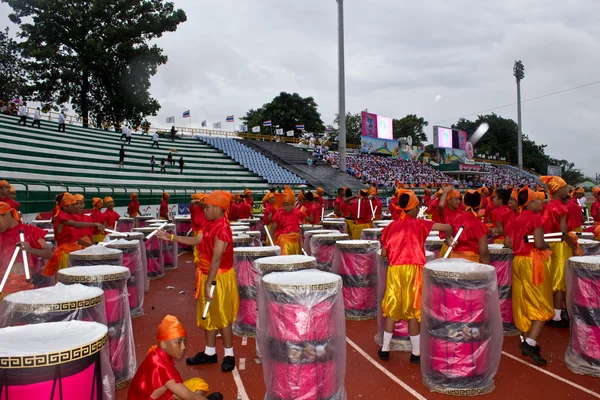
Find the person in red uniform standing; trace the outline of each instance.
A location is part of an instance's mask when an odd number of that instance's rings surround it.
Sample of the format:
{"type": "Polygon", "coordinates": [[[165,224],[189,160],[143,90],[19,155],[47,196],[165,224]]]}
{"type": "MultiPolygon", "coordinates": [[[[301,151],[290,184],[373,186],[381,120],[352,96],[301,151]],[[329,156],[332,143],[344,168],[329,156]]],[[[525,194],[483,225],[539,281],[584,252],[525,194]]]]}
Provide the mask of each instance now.
{"type": "Polygon", "coordinates": [[[480,193],[474,190],[467,190],[464,196],[465,211],[455,217],[451,223],[454,237],[460,228],[464,228],[461,236],[457,239],[457,243],[450,255],[450,258],[461,258],[476,262],[480,262],[484,264],[490,264],[490,259],[488,245],[488,235],[489,231],[487,227],[481,220],[477,214],[480,206],[482,197],[480,193]]]}
{"type": "Polygon", "coordinates": [[[162,198],[159,210],[159,219],[162,220],[169,220],[169,206],[168,201],[170,197],[170,196],[167,192],[163,192],[162,197],[162,198]]]}
{"type": "MultiPolygon", "coordinates": [[[[358,198],[353,198],[349,205],[349,215],[353,220],[353,224],[349,228],[350,237],[354,240],[359,240],[363,229],[372,227],[371,222],[373,219],[373,204],[368,195],[368,191],[363,189],[359,191],[359,195],[358,198]]],[[[347,198],[345,202],[349,202],[347,198]]]]}
{"type": "Polygon", "coordinates": [[[324,189],[320,187],[319,186],[316,190],[317,197],[319,205],[321,208],[325,208],[325,198],[324,200],[325,193],[324,189]]]}
{"type": "Polygon", "coordinates": [[[550,248],[553,252],[550,265],[554,303],[554,309],[555,315],[549,323],[550,326],[556,327],[569,328],[569,322],[567,318],[561,316],[562,312],[562,308],[565,298],[566,285],[565,284],[565,265],[568,259],[572,256],[576,246],[568,232],[568,211],[563,203],[569,192],[566,182],[561,178],[557,176],[542,176],[541,179],[543,183],[547,185],[551,200],[544,209],[542,217],[544,226],[544,233],[562,233],[564,241],[550,243],[550,248]]]}
{"type": "Polygon", "coordinates": [[[300,235],[300,226],[306,217],[300,210],[294,207],[295,201],[295,195],[291,188],[286,185],[283,194],[283,208],[276,212],[270,230],[270,234],[276,245],[281,248],[281,255],[296,255],[301,254],[300,235]]]}
{"type": "Polygon", "coordinates": [[[592,190],[592,194],[595,199],[590,209],[590,214],[594,221],[594,225],[600,225],[600,187],[594,187],[592,190]]]}
{"type": "Polygon", "coordinates": [[[158,234],[160,238],[191,246],[199,246],[199,261],[197,265],[196,293],[197,303],[196,319],[199,327],[204,330],[206,343],[204,351],[197,353],[194,357],[186,358],[186,363],[190,365],[215,364],[219,362],[216,352],[216,340],[218,331],[222,334],[224,349],[224,356],[221,366],[222,372],[231,372],[235,367],[235,358],[233,350],[233,341],[232,324],[237,316],[239,305],[239,297],[235,273],[233,266],[233,237],[231,229],[225,215],[231,203],[231,194],[224,191],[214,191],[205,198],[205,214],[208,222],[199,236],[193,237],[176,236],[163,231],[158,234]],[[201,319],[206,303],[211,301],[206,319],[201,319]],[[214,294],[210,294],[213,281],[216,282],[214,294]]]}
{"type": "Polygon", "coordinates": [[[574,191],[563,201],[566,207],[568,212],[567,225],[569,232],[582,232],[583,218],[583,212],[582,208],[579,203],[574,191]]]}
{"type": "Polygon", "coordinates": [[[104,202],[106,209],[104,213],[105,217],[105,221],[106,227],[112,230],[116,230],[116,225],[121,216],[114,210],[114,201],[112,197],[105,197],[104,202]]]}
{"type": "Polygon", "coordinates": [[[127,209],[127,214],[128,212],[129,217],[134,218],[141,214],[140,211],[140,203],[138,199],[138,194],[136,193],[132,193],[130,197],[130,202],[127,209]]]}
{"type": "Polygon", "coordinates": [[[514,210],[510,205],[511,193],[508,189],[497,189],[495,199],[494,197],[495,208],[492,213],[491,218],[492,223],[494,224],[491,232],[494,236],[494,243],[499,244],[504,244],[505,229],[508,225],[516,216],[516,201],[514,210]]]}
{"type": "Polygon", "coordinates": [[[372,186],[369,190],[369,199],[372,203],[375,211],[375,220],[380,220],[382,217],[382,208],[383,206],[381,201],[378,196],[378,192],[377,188],[373,187],[372,186]]]}
{"type": "MultiPolygon", "coordinates": [[[[36,264],[38,257],[48,259],[52,257],[52,252],[45,240],[46,231],[31,225],[26,225],[22,224],[18,212],[7,203],[0,202],[0,280],[4,277],[7,268],[14,253],[15,248],[19,245],[22,249],[26,251],[30,268],[36,264]],[[19,231],[23,231],[25,241],[21,243],[19,231]]],[[[9,294],[24,290],[34,289],[33,283],[26,283],[24,266],[22,253],[19,252],[2,292],[0,294],[0,299],[9,294]]]]}
{"type": "MultiPolygon", "coordinates": [[[[265,205],[263,209],[263,222],[265,227],[271,232],[273,230],[271,229],[273,222],[274,216],[277,211],[274,206],[276,200],[274,193],[268,193],[267,195],[268,197],[265,205]]],[[[270,241],[268,237],[266,239],[268,247],[273,245],[270,241]]]]}
{"type": "Polygon", "coordinates": [[[337,195],[337,196],[334,202],[334,213],[337,218],[339,218],[344,217],[343,210],[343,206],[345,205],[344,198],[344,193],[345,189],[343,188],[338,188],[337,195]]]}
{"type": "MultiPolygon", "coordinates": [[[[91,222],[96,224],[100,224],[103,226],[105,226],[106,219],[105,214],[101,211],[103,207],[104,203],[101,198],[93,198],[93,210],[90,215],[91,222]]],[[[91,230],[93,238],[96,243],[99,243],[103,241],[105,236],[103,232],[93,227],[91,230]]]]}
{"type": "Polygon", "coordinates": [[[0,180],[0,202],[3,202],[8,204],[11,208],[17,210],[15,211],[19,211],[20,207],[20,204],[13,199],[10,194],[11,190],[11,186],[8,181],[4,180],[0,180]]]}
{"type": "Polygon", "coordinates": [[[253,213],[254,201],[253,194],[250,190],[246,188],[244,192],[244,201],[249,205],[251,210],[252,210],[252,215],[253,213]]]}
{"type": "Polygon", "coordinates": [[[413,191],[401,189],[398,193],[398,206],[401,211],[399,217],[386,227],[383,231],[381,239],[383,244],[382,257],[387,257],[389,261],[385,293],[382,302],[382,308],[385,324],[382,348],[378,352],[379,359],[386,361],[390,357],[390,345],[393,334],[395,323],[402,320],[407,321],[411,344],[411,352],[410,363],[420,364],[420,329],[422,282],[422,270],[426,261],[425,254],[425,242],[431,230],[444,231],[447,235],[447,241],[451,241],[452,229],[451,225],[435,223],[424,219],[417,219],[420,203],[413,191]]]}
{"type": "MultiPolygon", "coordinates": [[[[90,216],[84,214],[85,204],[85,199],[83,195],[79,194],[75,194],[74,196],[76,200],[77,208],[75,214],[79,221],[90,223],[94,222],[90,216]]],[[[90,245],[95,243],[93,240],[93,235],[94,229],[90,228],[88,229],[79,229],[80,235],[80,239],[90,245]]]]}
{"type": "Polygon", "coordinates": [[[431,194],[431,190],[427,188],[424,189],[424,194],[421,200],[421,204],[423,204],[427,206],[432,199],[431,194]]]}
{"type": "Polygon", "coordinates": [[[432,199],[427,203],[423,204],[428,207],[426,213],[431,216],[432,221],[439,223],[443,223],[440,215],[439,206],[440,199],[443,193],[443,189],[439,189],[434,195],[432,199]]]}
{"type": "MultiPolygon", "coordinates": [[[[438,209],[439,211],[439,217],[442,223],[451,225],[455,218],[463,212],[459,207],[461,203],[461,195],[459,191],[451,186],[446,186],[443,190],[440,200],[438,209]]],[[[445,254],[447,250],[447,247],[444,242],[441,249],[440,254],[445,254]]],[[[440,232],[440,237],[443,241],[445,238],[445,232],[440,232]]]]}
{"type": "Polygon", "coordinates": [[[248,219],[252,217],[252,208],[250,204],[246,202],[246,198],[244,197],[247,195],[243,195],[237,199],[237,213],[238,219],[248,219]]]}
{"type": "Polygon", "coordinates": [[[167,315],[160,324],[157,331],[157,343],[148,350],[146,357],[138,369],[128,389],[128,400],[153,399],[171,400],[175,398],[185,400],[215,400],[224,398],[220,393],[214,393],[205,398],[206,393],[209,389],[208,385],[202,378],[193,378],[184,382],[175,366],[175,360],[179,360],[185,357],[187,336],[185,329],[175,316],[167,315]]]}

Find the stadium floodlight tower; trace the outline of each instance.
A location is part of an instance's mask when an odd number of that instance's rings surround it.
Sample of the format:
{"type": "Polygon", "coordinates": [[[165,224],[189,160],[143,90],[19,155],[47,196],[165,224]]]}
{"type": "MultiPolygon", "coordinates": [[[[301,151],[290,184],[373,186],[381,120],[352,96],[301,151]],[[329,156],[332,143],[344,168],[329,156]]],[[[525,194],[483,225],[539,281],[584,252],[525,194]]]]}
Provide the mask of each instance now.
{"type": "Polygon", "coordinates": [[[338,5],[338,76],[339,116],[338,155],[339,153],[339,171],[346,172],[346,127],[345,82],[345,65],[344,42],[344,27],[343,4],[343,0],[336,0],[338,5]]]}
{"type": "Polygon", "coordinates": [[[522,131],[521,108],[521,96],[520,83],[524,76],[524,72],[525,68],[520,60],[515,62],[513,69],[513,74],[516,79],[517,87],[517,94],[518,116],[517,114],[518,122],[518,155],[519,177],[523,177],[523,160],[522,137],[522,131]]]}

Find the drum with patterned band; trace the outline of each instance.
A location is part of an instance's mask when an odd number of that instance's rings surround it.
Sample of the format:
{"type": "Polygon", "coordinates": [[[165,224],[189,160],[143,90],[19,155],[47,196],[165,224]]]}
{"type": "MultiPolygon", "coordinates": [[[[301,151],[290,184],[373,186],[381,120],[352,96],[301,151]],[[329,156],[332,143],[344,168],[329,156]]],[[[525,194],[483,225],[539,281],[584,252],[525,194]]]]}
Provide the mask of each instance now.
{"type": "Polygon", "coordinates": [[[381,241],[381,239],[382,233],[384,228],[366,228],[361,231],[361,239],[364,240],[374,240],[381,241]]]}
{"type": "Polygon", "coordinates": [[[126,236],[112,235],[107,235],[104,241],[121,240],[135,240],[139,242],[139,247],[142,251],[140,253],[143,271],[145,278],[143,279],[144,285],[144,292],[147,292],[149,289],[149,281],[147,273],[147,257],[146,255],[144,237],[146,236],[141,232],[127,232],[126,236]]]}
{"type": "Polygon", "coordinates": [[[134,218],[126,217],[121,217],[117,222],[116,228],[115,230],[119,232],[129,232],[134,228],[134,224],[135,222],[134,218]]]}
{"type": "Polygon", "coordinates": [[[500,303],[500,307],[505,335],[508,336],[518,335],[519,331],[514,324],[512,301],[512,269],[513,253],[511,249],[505,247],[501,244],[489,244],[490,263],[496,270],[500,303]]]}
{"type": "Polygon", "coordinates": [[[578,243],[581,248],[583,257],[584,256],[593,256],[600,255],[600,242],[597,241],[592,239],[580,239],[579,238],[578,243]]]}
{"type": "Polygon", "coordinates": [[[306,240],[306,236],[305,235],[307,231],[322,230],[324,229],[322,225],[321,225],[302,224],[301,226],[300,224],[300,230],[302,243],[306,240]]]}
{"type": "Polygon", "coordinates": [[[148,221],[150,221],[155,219],[155,217],[153,216],[142,216],[138,215],[135,219],[135,228],[142,228],[146,227],[147,220],[148,221]]]}
{"type": "Polygon", "coordinates": [[[249,225],[244,225],[246,224],[242,225],[231,225],[230,228],[231,229],[233,234],[239,233],[237,234],[243,234],[246,232],[251,230],[249,225]]]}
{"type": "Polygon", "coordinates": [[[339,233],[339,231],[330,229],[321,229],[323,230],[319,230],[309,231],[305,232],[304,240],[303,244],[303,248],[306,254],[310,256],[312,254],[311,250],[310,245],[311,238],[315,235],[331,234],[335,234],[339,233]]]}
{"type": "Polygon", "coordinates": [[[434,253],[436,259],[443,257],[443,253],[441,256],[440,252],[444,243],[444,240],[439,238],[439,236],[428,236],[425,243],[425,249],[434,253]]]}
{"type": "Polygon", "coordinates": [[[373,221],[373,226],[376,228],[384,228],[393,222],[392,220],[379,220],[377,221],[373,221]]]}
{"type": "MultiPolygon", "coordinates": [[[[147,267],[147,277],[151,280],[164,278],[164,261],[162,245],[162,240],[156,235],[155,235],[143,243],[146,251],[147,267]]],[[[134,231],[143,233],[145,238],[157,229],[150,227],[145,228],[135,228],[134,231]]]]}
{"type": "MultiPolygon", "coordinates": [[[[173,218],[176,226],[176,235],[185,237],[190,236],[193,234],[189,231],[192,229],[191,216],[187,215],[179,215],[173,218]]],[[[193,252],[193,246],[185,245],[179,242],[178,244],[179,251],[186,252],[193,252]]]]}
{"type": "Polygon", "coordinates": [[[240,219],[239,222],[243,224],[245,224],[249,226],[250,230],[255,231],[259,231],[261,219],[257,218],[250,218],[248,219],[240,219]]]}
{"type": "MultiPolygon", "coordinates": [[[[179,253],[177,243],[166,240],[161,240],[162,250],[163,254],[164,270],[172,270],[178,268],[178,255],[179,253]]],[[[168,223],[161,229],[170,235],[176,235],[176,224],[168,223]]],[[[163,224],[153,223],[149,226],[157,228],[163,224]]]]}
{"type": "Polygon", "coordinates": [[[325,230],[335,230],[341,233],[347,233],[347,225],[345,219],[341,218],[342,219],[326,219],[320,222],[320,226],[321,224],[325,230]]]}
{"type": "Polygon", "coordinates": [[[310,253],[316,258],[317,264],[317,269],[328,272],[331,272],[336,246],[336,242],[339,241],[349,240],[350,238],[348,234],[344,234],[337,232],[333,233],[308,235],[309,233],[318,232],[323,232],[321,231],[312,231],[307,233],[307,241],[310,236],[310,253]]]}
{"type": "Polygon", "coordinates": [[[123,251],[123,266],[129,269],[131,276],[127,281],[130,309],[132,318],[138,317],[144,314],[143,308],[144,294],[144,281],[147,280],[147,276],[144,272],[141,260],[141,254],[139,241],[135,240],[126,240],[120,239],[106,246],[123,251]]]}
{"type": "Polygon", "coordinates": [[[52,230],[54,229],[53,225],[52,220],[32,220],[29,224],[38,228],[46,230],[52,230]]]}
{"type": "Polygon", "coordinates": [[[118,266],[123,264],[123,252],[117,249],[111,249],[101,245],[93,245],[82,250],[71,252],[68,256],[68,263],[69,267],[82,266],[105,265],[114,265],[118,266]]]}
{"type": "Polygon", "coordinates": [[[258,247],[260,246],[256,246],[256,242],[254,237],[248,235],[242,234],[234,234],[233,237],[233,246],[234,248],[241,247],[258,247]]]}

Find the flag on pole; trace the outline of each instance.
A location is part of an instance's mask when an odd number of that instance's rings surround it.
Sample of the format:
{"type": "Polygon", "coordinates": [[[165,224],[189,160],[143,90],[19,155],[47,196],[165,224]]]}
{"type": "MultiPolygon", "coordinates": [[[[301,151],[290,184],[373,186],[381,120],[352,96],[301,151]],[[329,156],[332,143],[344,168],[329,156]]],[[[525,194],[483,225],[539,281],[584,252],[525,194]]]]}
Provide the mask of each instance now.
{"type": "Polygon", "coordinates": [[[175,117],[173,116],[166,118],[166,123],[175,123],[175,117]]]}
{"type": "Polygon", "coordinates": [[[205,120],[203,121],[202,121],[201,125],[202,127],[206,127],[207,125],[207,121],[205,120]]]}
{"type": "Polygon", "coordinates": [[[260,126],[255,126],[252,128],[252,132],[255,133],[260,133],[260,126]]]}
{"type": "Polygon", "coordinates": [[[232,114],[231,116],[227,116],[226,118],[226,122],[231,123],[235,122],[234,121],[234,117],[232,114]]]}
{"type": "Polygon", "coordinates": [[[333,132],[333,128],[329,127],[327,127],[326,130],[327,133],[331,133],[333,132]]]}
{"type": "Polygon", "coordinates": [[[305,125],[303,124],[297,124],[296,127],[297,130],[303,130],[305,129],[305,125]]]}
{"type": "Polygon", "coordinates": [[[272,126],[272,121],[270,120],[266,121],[264,121],[263,124],[263,126],[268,127],[272,126]]]}
{"type": "Polygon", "coordinates": [[[239,130],[241,132],[248,132],[248,126],[246,125],[240,125],[239,130]]]}
{"type": "Polygon", "coordinates": [[[183,118],[189,118],[190,116],[190,110],[187,110],[183,112],[183,118]]]}
{"type": "Polygon", "coordinates": [[[217,129],[221,129],[221,122],[217,122],[219,123],[214,123],[213,126],[213,128],[217,129]]]}

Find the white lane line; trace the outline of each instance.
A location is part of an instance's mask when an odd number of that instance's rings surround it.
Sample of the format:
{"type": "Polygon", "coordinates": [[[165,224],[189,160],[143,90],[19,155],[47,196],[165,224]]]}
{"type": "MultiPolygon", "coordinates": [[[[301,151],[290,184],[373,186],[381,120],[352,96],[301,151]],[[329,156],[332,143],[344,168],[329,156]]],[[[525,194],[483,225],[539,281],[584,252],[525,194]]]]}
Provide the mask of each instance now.
{"type": "Polygon", "coordinates": [[[246,363],[246,359],[244,358],[240,358],[239,361],[238,369],[241,371],[245,370],[246,363]]]}
{"type": "Polygon", "coordinates": [[[238,370],[237,368],[233,370],[233,376],[238,392],[237,396],[237,400],[250,400],[242,381],[238,370]]]}
{"type": "Polygon", "coordinates": [[[247,344],[247,337],[243,336],[245,337],[242,337],[242,341],[241,342],[242,346],[246,346],[247,344]]]}
{"type": "Polygon", "coordinates": [[[594,397],[600,399],[600,394],[590,390],[582,386],[572,382],[555,374],[537,366],[527,362],[515,356],[504,351],[502,351],[502,354],[516,361],[534,369],[554,378],[573,387],[582,391],[589,394],[594,397]]]}
{"type": "Polygon", "coordinates": [[[365,358],[372,364],[382,372],[412,395],[419,400],[428,400],[416,391],[385,368],[371,357],[362,349],[355,343],[351,339],[347,337],[346,340],[355,350],[365,358]]]}

